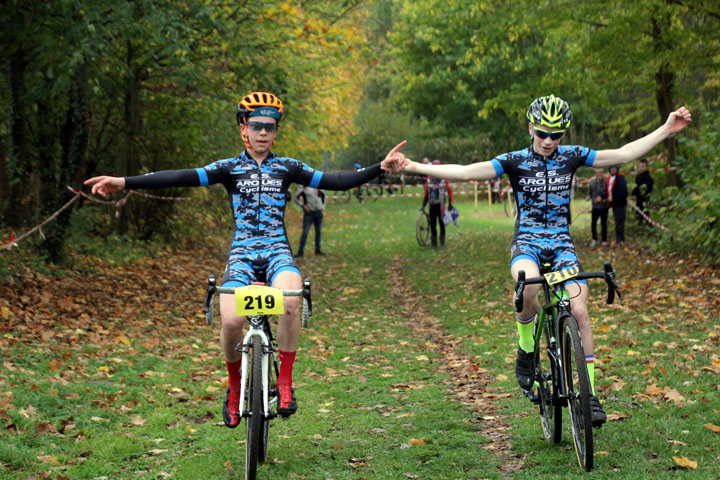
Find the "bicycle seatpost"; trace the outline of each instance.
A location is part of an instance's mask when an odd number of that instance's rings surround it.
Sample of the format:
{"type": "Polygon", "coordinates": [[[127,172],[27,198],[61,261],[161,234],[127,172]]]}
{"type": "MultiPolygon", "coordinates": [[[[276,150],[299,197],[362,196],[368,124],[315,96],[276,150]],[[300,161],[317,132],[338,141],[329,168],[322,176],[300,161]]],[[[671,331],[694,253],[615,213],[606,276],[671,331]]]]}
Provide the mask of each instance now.
{"type": "Polygon", "coordinates": [[[515,309],[519,314],[523,309],[523,294],[525,283],[525,278],[526,278],[524,269],[518,272],[518,277],[515,290],[516,292],[514,303],[515,303],[515,309]]]}

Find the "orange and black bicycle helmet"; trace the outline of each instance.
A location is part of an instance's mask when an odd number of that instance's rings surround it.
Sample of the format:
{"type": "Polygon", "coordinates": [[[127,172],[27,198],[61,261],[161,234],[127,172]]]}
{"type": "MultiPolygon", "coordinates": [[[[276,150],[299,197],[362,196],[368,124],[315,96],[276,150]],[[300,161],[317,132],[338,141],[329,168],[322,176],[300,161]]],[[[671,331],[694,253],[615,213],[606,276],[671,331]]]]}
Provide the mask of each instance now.
{"type": "Polygon", "coordinates": [[[283,105],[281,100],[273,94],[265,92],[253,92],[243,97],[238,104],[236,118],[238,124],[245,123],[250,116],[267,116],[276,119],[279,124],[283,111],[283,105]]]}

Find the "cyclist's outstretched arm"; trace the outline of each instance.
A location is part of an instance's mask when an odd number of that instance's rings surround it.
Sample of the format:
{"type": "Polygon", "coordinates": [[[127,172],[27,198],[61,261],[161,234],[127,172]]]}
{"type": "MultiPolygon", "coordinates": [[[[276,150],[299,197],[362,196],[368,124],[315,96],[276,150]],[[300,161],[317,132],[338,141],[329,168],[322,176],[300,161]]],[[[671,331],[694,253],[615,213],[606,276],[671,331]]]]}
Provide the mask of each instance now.
{"type": "Polygon", "coordinates": [[[407,142],[403,141],[392,150],[388,154],[383,162],[383,168],[390,169],[393,171],[403,171],[427,175],[442,179],[463,181],[472,180],[485,180],[493,178],[498,175],[493,164],[489,161],[476,163],[468,165],[445,164],[435,165],[428,165],[412,161],[403,154],[400,150],[407,142]]]}
{"type": "Polygon", "coordinates": [[[127,177],[122,177],[102,176],[90,178],[83,183],[86,185],[93,184],[91,192],[105,196],[109,193],[117,192],[125,188],[136,189],[148,189],[178,187],[188,187],[201,186],[201,180],[197,169],[183,169],[179,170],[166,170],[137,176],[127,177]]]}
{"type": "Polygon", "coordinates": [[[605,167],[613,165],[626,163],[636,159],[644,155],[669,136],[682,130],[691,122],[691,112],[684,107],[682,107],[671,113],[665,123],[653,132],[618,149],[606,150],[597,151],[596,157],[593,164],[594,167],[605,167]]]}

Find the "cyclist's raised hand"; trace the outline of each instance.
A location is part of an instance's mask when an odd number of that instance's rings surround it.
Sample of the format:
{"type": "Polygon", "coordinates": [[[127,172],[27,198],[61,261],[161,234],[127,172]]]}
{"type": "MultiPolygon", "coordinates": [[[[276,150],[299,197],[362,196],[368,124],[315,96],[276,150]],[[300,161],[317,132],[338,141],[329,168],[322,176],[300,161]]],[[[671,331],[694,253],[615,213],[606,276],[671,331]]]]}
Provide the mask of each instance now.
{"type": "Polygon", "coordinates": [[[101,176],[88,179],[84,181],[85,185],[93,184],[91,192],[93,194],[99,194],[105,197],[110,193],[113,193],[122,190],[125,186],[125,179],[121,177],[101,176]]]}
{"type": "Polygon", "coordinates": [[[404,165],[406,161],[405,157],[399,150],[408,143],[404,140],[393,148],[386,156],[381,163],[381,168],[386,171],[399,172],[403,170],[404,165]]]}
{"type": "Polygon", "coordinates": [[[686,127],[692,120],[690,111],[684,106],[678,109],[670,114],[665,124],[668,129],[668,134],[672,134],[680,131],[686,127]]]}

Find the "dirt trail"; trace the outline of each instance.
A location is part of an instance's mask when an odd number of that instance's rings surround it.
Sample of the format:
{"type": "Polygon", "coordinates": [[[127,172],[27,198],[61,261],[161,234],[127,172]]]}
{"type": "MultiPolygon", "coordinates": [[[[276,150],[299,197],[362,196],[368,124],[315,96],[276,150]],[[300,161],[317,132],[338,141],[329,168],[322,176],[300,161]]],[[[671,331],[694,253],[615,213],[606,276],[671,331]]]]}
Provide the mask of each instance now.
{"type": "Polygon", "coordinates": [[[389,292],[400,315],[407,319],[406,324],[408,328],[421,338],[426,338],[425,345],[439,354],[442,360],[432,366],[446,373],[448,378],[446,385],[453,398],[473,410],[478,415],[472,422],[478,424],[481,433],[491,441],[484,447],[501,459],[500,472],[508,478],[515,472],[523,468],[522,456],[513,451],[511,443],[510,426],[505,417],[496,410],[494,399],[508,394],[496,388],[488,387],[493,378],[483,369],[479,368],[458,339],[448,333],[444,328],[440,319],[430,315],[422,299],[413,291],[409,281],[405,281],[404,268],[406,259],[397,257],[388,262],[387,273],[389,292]]]}

